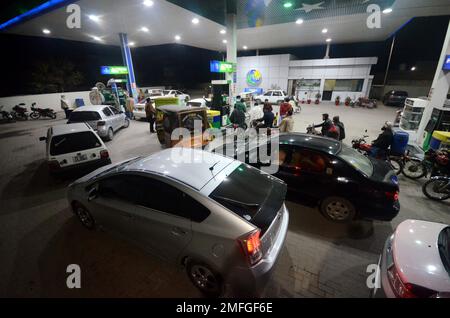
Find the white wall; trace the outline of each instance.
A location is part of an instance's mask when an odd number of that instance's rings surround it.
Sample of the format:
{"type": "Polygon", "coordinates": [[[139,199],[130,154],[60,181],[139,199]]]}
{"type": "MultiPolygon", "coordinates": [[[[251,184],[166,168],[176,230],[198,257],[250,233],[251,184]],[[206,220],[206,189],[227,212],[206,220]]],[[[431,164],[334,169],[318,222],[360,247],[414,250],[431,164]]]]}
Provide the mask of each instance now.
{"type": "Polygon", "coordinates": [[[243,92],[249,86],[246,81],[246,77],[249,71],[253,69],[256,69],[262,73],[262,84],[258,87],[268,90],[274,85],[279,86],[282,90],[287,90],[290,58],[290,54],[283,54],[281,55],[260,56],[246,57],[239,57],[237,63],[237,92],[243,92]]]}
{"type": "Polygon", "coordinates": [[[65,95],[68,100],[73,104],[75,103],[75,99],[80,98],[84,99],[85,105],[91,105],[89,98],[90,91],[83,91],[79,92],[75,92],[57,93],[51,94],[29,95],[6,97],[0,97],[0,105],[4,105],[4,110],[11,111],[14,106],[24,102],[29,111],[32,103],[36,102],[39,108],[51,108],[58,112],[62,111],[61,106],[60,99],[61,101],[61,95],[65,95]]]}

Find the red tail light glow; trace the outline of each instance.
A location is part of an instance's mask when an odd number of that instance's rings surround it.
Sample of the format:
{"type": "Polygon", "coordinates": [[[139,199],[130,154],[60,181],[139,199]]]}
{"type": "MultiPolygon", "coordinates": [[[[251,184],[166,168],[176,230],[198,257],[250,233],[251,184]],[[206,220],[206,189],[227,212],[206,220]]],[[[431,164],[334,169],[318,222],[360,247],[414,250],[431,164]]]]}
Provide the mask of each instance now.
{"type": "Polygon", "coordinates": [[[386,192],[385,194],[388,199],[393,201],[395,202],[399,200],[399,191],[394,191],[396,192],[386,192]]]}
{"type": "Polygon", "coordinates": [[[259,229],[250,233],[245,237],[241,239],[240,240],[244,253],[249,261],[250,265],[253,265],[257,263],[261,260],[262,256],[260,236],[261,231],[259,229]]]}
{"type": "Polygon", "coordinates": [[[109,158],[109,152],[106,150],[102,150],[100,153],[100,155],[101,159],[105,159],[109,158]]]}

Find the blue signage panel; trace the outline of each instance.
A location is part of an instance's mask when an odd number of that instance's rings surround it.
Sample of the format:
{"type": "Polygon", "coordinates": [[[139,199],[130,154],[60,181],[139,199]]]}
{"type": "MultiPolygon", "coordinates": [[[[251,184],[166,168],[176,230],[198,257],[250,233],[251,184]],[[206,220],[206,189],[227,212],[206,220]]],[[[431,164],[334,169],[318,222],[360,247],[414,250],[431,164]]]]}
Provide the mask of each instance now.
{"type": "Polygon", "coordinates": [[[450,71],[450,55],[447,55],[444,62],[443,69],[443,70],[450,71]]]}
{"type": "Polygon", "coordinates": [[[220,71],[220,62],[215,60],[210,62],[210,71],[213,73],[219,73],[220,71]]]}

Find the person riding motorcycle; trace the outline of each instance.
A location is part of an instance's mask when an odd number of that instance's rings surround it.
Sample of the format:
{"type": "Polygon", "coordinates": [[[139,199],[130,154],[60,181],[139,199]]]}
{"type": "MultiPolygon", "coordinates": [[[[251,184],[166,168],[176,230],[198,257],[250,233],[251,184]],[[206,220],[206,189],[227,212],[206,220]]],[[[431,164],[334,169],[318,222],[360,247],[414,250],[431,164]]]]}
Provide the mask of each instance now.
{"type": "Polygon", "coordinates": [[[328,136],[328,132],[329,132],[333,125],[333,122],[330,120],[329,115],[330,114],[324,114],[322,115],[323,121],[323,123],[318,125],[312,126],[315,128],[321,127],[322,136],[328,136]]]}
{"type": "Polygon", "coordinates": [[[253,127],[257,128],[255,129],[266,128],[273,128],[273,124],[274,122],[275,116],[272,111],[264,111],[264,116],[261,118],[254,121],[253,122],[253,127]]]}
{"type": "Polygon", "coordinates": [[[394,135],[393,132],[392,128],[393,126],[391,122],[386,122],[382,128],[381,129],[383,132],[379,135],[377,139],[372,142],[372,146],[370,152],[369,151],[369,156],[376,158],[383,158],[387,156],[389,148],[390,148],[393,142],[394,135]]]}

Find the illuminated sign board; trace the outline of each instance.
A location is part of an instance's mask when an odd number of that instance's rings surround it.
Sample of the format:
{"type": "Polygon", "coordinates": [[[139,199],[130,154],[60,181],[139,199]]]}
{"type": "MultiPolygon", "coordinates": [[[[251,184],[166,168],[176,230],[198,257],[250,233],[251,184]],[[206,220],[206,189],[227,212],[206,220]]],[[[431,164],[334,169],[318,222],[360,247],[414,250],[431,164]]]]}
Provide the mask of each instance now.
{"type": "Polygon", "coordinates": [[[101,69],[101,74],[104,75],[127,75],[128,73],[128,68],[124,66],[102,66],[101,69]]]}
{"type": "Polygon", "coordinates": [[[210,64],[210,71],[214,73],[231,73],[235,72],[236,68],[236,65],[233,63],[218,61],[211,61],[210,64]]]}
{"type": "Polygon", "coordinates": [[[262,81],[262,75],[260,71],[255,69],[251,70],[247,73],[246,81],[247,79],[247,84],[253,87],[256,87],[260,85],[262,81]]]}
{"type": "Polygon", "coordinates": [[[450,55],[447,55],[444,62],[443,69],[444,70],[446,71],[450,71],[450,55]]]}

